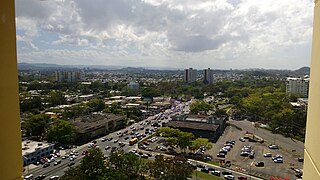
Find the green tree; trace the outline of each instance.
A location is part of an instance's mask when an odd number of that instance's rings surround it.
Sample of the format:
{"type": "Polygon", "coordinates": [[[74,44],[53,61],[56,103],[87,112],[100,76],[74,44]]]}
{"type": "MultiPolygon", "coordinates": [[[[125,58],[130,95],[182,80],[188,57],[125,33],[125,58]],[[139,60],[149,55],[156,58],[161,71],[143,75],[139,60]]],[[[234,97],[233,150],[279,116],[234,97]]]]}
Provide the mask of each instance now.
{"type": "Polygon", "coordinates": [[[203,100],[199,100],[195,102],[190,105],[190,112],[193,114],[198,114],[199,112],[203,112],[207,113],[211,108],[212,110],[212,106],[204,101],[203,100]]]}
{"type": "Polygon", "coordinates": [[[119,152],[111,154],[110,159],[108,165],[111,169],[109,173],[110,180],[111,179],[121,179],[125,180],[138,179],[143,179],[143,173],[144,175],[146,169],[145,164],[143,161],[132,153],[124,153],[124,151],[119,151],[119,152]]]}
{"type": "Polygon", "coordinates": [[[192,133],[184,132],[180,132],[177,138],[177,144],[181,150],[185,152],[185,150],[189,147],[191,147],[192,143],[192,138],[193,140],[194,136],[192,133]]]}
{"type": "Polygon", "coordinates": [[[47,137],[48,141],[53,142],[55,142],[66,145],[73,143],[75,138],[75,129],[73,125],[70,122],[62,120],[58,119],[60,120],[57,120],[52,124],[48,130],[47,135],[47,137]]]}
{"type": "Polygon", "coordinates": [[[160,180],[166,180],[170,179],[175,180],[185,180],[191,177],[192,172],[193,168],[188,165],[187,160],[187,159],[181,157],[167,158],[165,159],[163,155],[161,155],[157,157],[155,161],[151,161],[148,163],[149,171],[150,176],[155,179],[160,180]]]}
{"type": "Polygon", "coordinates": [[[103,100],[99,99],[94,99],[90,100],[87,104],[88,105],[92,112],[96,112],[101,111],[105,109],[105,104],[103,100]]]}
{"type": "Polygon", "coordinates": [[[164,137],[177,137],[181,131],[180,130],[168,127],[161,127],[157,132],[164,137]]]}
{"type": "Polygon", "coordinates": [[[76,179],[83,180],[93,180],[91,179],[99,180],[106,179],[107,171],[106,167],[104,163],[104,156],[100,149],[98,148],[91,148],[93,149],[89,149],[89,153],[81,160],[80,165],[74,168],[69,168],[61,178],[61,180],[72,180],[76,179]]]}
{"type": "Polygon", "coordinates": [[[48,126],[48,124],[50,120],[49,116],[48,116],[44,114],[39,114],[35,115],[31,115],[25,120],[23,124],[23,128],[26,130],[26,134],[38,140],[40,140],[43,136],[48,126]]]}
{"type": "Polygon", "coordinates": [[[66,100],[62,92],[60,91],[51,91],[49,94],[48,101],[52,106],[61,105],[66,103],[66,100]]]}
{"type": "Polygon", "coordinates": [[[211,142],[210,143],[208,139],[204,138],[198,138],[192,141],[191,149],[193,150],[196,150],[202,147],[204,147],[208,150],[212,148],[213,144],[211,142]]]}

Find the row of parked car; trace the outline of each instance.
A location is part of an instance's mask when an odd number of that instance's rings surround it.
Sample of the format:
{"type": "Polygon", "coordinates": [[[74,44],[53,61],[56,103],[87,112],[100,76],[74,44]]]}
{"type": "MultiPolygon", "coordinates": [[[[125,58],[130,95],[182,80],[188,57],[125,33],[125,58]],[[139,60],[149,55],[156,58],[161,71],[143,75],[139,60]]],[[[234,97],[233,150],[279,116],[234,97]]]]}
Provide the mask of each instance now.
{"type": "MultiPolygon", "coordinates": [[[[220,177],[221,175],[225,178],[223,179],[230,180],[234,180],[235,178],[235,176],[231,173],[233,172],[225,171],[221,171],[217,169],[215,169],[211,167],[206,167],[200,164],[196,165],[195,165],[191,162],[189,162],[191,166],[192,165],[196,170],[196,168],[200,168],[200,171],[206,173],[212,174],[212,175],[220,177]]],[[[247,180],[247,177],[245,176],[238,176],[237,180],[247,180]]]]}
{"type": "Polygon", "coordinates": [[[224,158],[225,158],[225,156],[233,147],[234,144],[235,146],[235,141],[233,140],[229,140],[231,141],[226,141],[226,142],[222,148],[220,149],[218,155],[217,153],[217,157],[224,158]]]}

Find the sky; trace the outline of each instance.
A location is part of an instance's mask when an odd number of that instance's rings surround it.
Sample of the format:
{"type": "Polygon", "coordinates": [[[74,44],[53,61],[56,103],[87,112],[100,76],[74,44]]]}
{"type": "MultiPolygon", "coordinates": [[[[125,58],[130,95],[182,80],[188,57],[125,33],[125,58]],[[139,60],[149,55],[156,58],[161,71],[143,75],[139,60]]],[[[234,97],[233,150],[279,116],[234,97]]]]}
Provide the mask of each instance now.
{"type": "Polygon", "coordinates": [[[219,69],[241,69],[256,68],[279,69],[297,69],[303,66],[309,66],[311,58],[313,15],[314,0],[16,0],[16,25],[18,62],[58,64],[65,65],[107,65],[135,67],[183,68],[192,67],[198,69],[206,68],[219,69]]]}

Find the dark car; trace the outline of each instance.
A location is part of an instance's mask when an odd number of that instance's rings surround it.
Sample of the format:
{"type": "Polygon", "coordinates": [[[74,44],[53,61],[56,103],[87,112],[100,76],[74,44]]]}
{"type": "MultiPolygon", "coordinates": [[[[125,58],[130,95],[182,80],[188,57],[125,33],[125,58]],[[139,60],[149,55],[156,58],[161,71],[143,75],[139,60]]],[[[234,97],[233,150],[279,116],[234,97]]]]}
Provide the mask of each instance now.
{"type": "Polygon", "coordinates": [[[261,162],[256,162],[255,165],[257,167],[263,167],[264,166],[264,162],[263,162],[259,161],[261,162]]]}
{"type": "Polygon", "coordinates": [[[247,177],[245,176],[240,176],[239,175],[238,180],[247,180],[247,177]]]}
{"type": "Polygon", "coordinates": [[[201,172],[208,173],[209,173],[209,170],[205,168],[203,168],[202,167],[201,172]]]}
{"type": "Polygon", "coordinates": [[[205,168],[205,166],[201,164],[197,164],[197,167],[200,168],[205,168]]]}
{"type": "Polygon", "coordinates": [[[304,158],[300,157],[298,159],[299,162],[304,162],[304,158]]]}
{"type": "Polygon", "coordinates": [[[232,172],[224,171],[221,173],[224,175],[232,175],[232,172]]]}
{"type": "Polygon", "coordinates": [[[215,171],[215,169],[211,167],[209,167],[208,170],[211,171],[215,171]]]}
{"type": "Polygon", "coordinates": [[[72,166],[76,163],[72,162],[71,162],[67,165],[70,166],[72,166]]]}
{"type": "Polygon", "coordinates": [[[49,167],[50,165],[50,163],[45,163],[43,166],[43,168],[49,167]]]}
{"type": "Polygon", "coordinates": [[[224,153],[220,153],[216,155],[218,156],[216,157],[225,158],[225,154],[224,153]]]}

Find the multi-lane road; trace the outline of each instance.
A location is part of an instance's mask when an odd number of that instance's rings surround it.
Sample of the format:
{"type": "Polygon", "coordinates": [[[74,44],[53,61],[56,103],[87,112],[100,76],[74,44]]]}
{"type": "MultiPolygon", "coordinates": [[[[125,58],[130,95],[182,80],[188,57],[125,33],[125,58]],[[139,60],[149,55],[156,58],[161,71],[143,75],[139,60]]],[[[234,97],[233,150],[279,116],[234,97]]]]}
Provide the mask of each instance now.
{"type": "MultiPolygon", "coordinates": [[[[151,116],[144,120],[127,127],[118,131],[109,134],[104,137],[113,139],[109,141],[107,140],[103,142],[101,140],[103,137],[100,138],[96,139],[96,146],[100,148],[104,155],[109,155],[112,147],[117,147],[118,149],[122,149],[126,152],[128,152],[135,147],[133,146],[129,146],[129,141],[132,137],[131,133],[135,127],[134,133],[145,134],[145,129],[155,129],[151,126],[154,122],[158,122],[159,124],[164,123],[170,120],[171,115],[173,115],[185,106],[182,104],[178,104],[175,108],[171,110],[167,110],[163,113],[161,113],[151,116]],[[122,147],[119,146],[119,142],[122,142],[126,145],[122,147]],[[106,146],[110,146],[109,150],[105,150],[106,146]],[[127,134],[122,133],[127,130],[129,130],[127,134]],[[119,136],[120,131],[123,135],[120,138],[119,136]],[[160,116],[164,118],[156,118],[160,116]],[[118,140],[118,142],[114,142],[114,140],[118,140]]],[[[76,163],[72,166],[75,166],[79,164],[83,156],[81,153],[89,149],[88,144],[83,145],[71,150],[79,153],[79,155],[72,161],[68,158],[64,159],[61,157],[55,159],[54,161],[61,160],[61,164],[55,165],[52,161],[48,167],[44,167],[41,165],[29,171],[29,173],[24,175],[33,174],[34,178],[40,175],[46,175],[47,179],[53,176],[62,176],[69,167],[68,165],[70,162],[76,163]]],[[[153,134],[148,134],[146,135],[150,136],[153,134]]]]}

